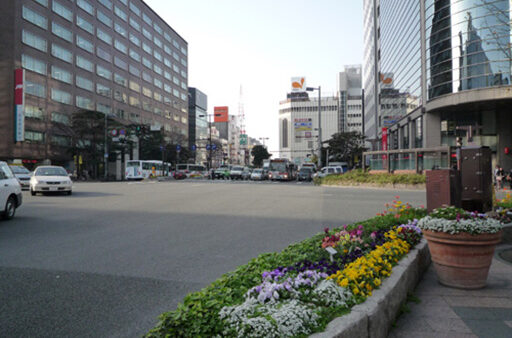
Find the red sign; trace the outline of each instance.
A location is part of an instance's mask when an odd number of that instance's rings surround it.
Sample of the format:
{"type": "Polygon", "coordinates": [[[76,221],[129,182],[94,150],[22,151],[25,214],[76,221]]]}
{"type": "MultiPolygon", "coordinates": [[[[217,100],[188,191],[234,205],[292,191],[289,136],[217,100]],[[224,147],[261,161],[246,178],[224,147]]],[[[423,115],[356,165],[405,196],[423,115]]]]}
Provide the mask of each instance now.
{"type": "Polygon", "coordinates": [[[214,107],[214,122],[228,122],[229,120],[228,108],[227,106],[223,106],[221,107],[214,107]]]}
{"type": "Polygon", "coordinates": [[[14,104],[17,105],[23,105],[23,86],[24,74],[23,69],[16,69],[15,72],[15,99],[14,104]]]}
{"type": "Polygon", "coordinates": [[[24,74],[25,74],[23,69],[15,69],[15,75],[14,112],[15,117],[14,134],[14,138],[15,142],[24,141],[24,130],[25,132],[24,122],[25,118],[24,113],[24,74]]]}
{"type": "Polygon", "coordinates": [[[388,131],[387,127],[383,127],[382,130],[382,150],[388,150],[388,131]]]}

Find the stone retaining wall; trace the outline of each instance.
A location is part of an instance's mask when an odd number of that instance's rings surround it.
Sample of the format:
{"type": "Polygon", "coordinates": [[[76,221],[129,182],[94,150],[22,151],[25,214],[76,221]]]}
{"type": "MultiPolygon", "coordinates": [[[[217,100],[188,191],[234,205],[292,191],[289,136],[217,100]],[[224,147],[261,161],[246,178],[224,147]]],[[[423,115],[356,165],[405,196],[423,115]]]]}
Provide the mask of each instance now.
{"type": "Polygon", "coordinates": [[[387,337],[392,324],[395,320],[403,303],[406,301],[408,292],[413,291],[423,275],[430,263],[430,255],[427,243],[424,239],[412,250],[393,268],[391,276],[385,279],[379,289],[373,291],[373,295],[367,299],[364,303],[354,306],[349,314],[337,318],[330,322],[324,332],[315,334],[310,337],[316,338],[335,338],[344,337],[348,338],[357,337],[387,337]]]}

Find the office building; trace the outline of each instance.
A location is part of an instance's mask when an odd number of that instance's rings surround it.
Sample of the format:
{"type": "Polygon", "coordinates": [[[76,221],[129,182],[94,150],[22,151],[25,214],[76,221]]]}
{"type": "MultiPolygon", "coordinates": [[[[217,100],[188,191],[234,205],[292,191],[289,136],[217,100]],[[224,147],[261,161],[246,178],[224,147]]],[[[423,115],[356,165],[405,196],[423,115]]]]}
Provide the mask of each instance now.
{"type": "Polygon", "coordinates": [[[338,81],[339,113],[339,121],[338,130],[341,132],[357,132],[363,135],[363,108],[362,85],[362,70],[360,65],[354,66],[345,66],[344,71],[339,73],[338,81]]]}
{"type": "Polygon", "coordinates": [[[382,148],[382,132],[385,127],[390,148],[413,148],[422,147],[455,146],[457,137],[462,138],[462,145],[488,146],[493,150],[494,160],[506,169],[512,168],[512,157],[509,152],[512,145],[512,118],[509,107],[512,102],[511,83],[512,56],[510,50],[511,33],[510,4],[508,0],[489,1],[453,0],[398,1],[390,0],[364,0],[364,7],[365,26],[365,51],[364,80],[365,103],[376,102],[375,110],[365,105],[365,132],[367,136],[379,141],[373,143],[374,149],[382,148]]]}
{"type": "Polygon", "coordinates": [[[7,160],[19,159],[32,162],[43,162],[72,166],[73,155],[69,151],[75,142],[72,126],[73,114],[79,111],[92,110],[100,112],[124,125],[145,124],[186,138],[188,133],[187,42],[142,0],[78,0],[74,1],[56,0],[5,0],[0,2],[0,36],[2,43],[0,55],[0,159],[7,160]],[[15,106],[15,83],[17,100],[15,106]]]}
{"type": "MultiPolygon", "coordinates": [[[[279,147],[280,157],[287,158],[299,165],[304,162],[313,155],[318,155],[318,98],[309,98],[308,93],[305,92],[301,93],[292,93],[287,95],[287,100],[280,102],[279,111],[279,147]]],[[[321,127],[322,141],[326,141],[330,139],[332,135],[339,132],[339,101],[337,96],[326,96],[321,98],[321,127]]]]}
{"type": "Polygon", "coordinates": [[[207,163],[208,159],[207,144],[210,143],[209,137],[207,106],[207,95],[196,88],[189,87],[188,91],[189,91],[188,109],[189,115],[189,131],[188,129],[189,142],[188,146],[195,154],[195,162],[201,164],[207,163]]]}

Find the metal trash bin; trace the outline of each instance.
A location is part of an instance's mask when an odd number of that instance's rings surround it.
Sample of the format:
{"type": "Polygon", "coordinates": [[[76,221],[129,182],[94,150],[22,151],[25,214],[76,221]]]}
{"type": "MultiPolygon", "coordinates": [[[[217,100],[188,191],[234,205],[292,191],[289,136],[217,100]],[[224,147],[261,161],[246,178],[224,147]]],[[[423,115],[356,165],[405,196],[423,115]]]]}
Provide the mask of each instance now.
{"type": "Polygon", "coordinates": [[[433,209],[445,206],[452,206],[461,207],[461,181],[459,171],[451,169],[437,169],[435,170],[426,170],[427,209],[430,213],[433,209]]]}
{"type": "Polygon", "coordinates": [[[490,147],[463,147],[461,150],[461,176],[462,188],[461,197],[462,208],[469,211],[475,211],[484,212],[492,210],[492,194],[493,190],[492,179],[492,166],[491,159],[492,153],[490,147]]]}

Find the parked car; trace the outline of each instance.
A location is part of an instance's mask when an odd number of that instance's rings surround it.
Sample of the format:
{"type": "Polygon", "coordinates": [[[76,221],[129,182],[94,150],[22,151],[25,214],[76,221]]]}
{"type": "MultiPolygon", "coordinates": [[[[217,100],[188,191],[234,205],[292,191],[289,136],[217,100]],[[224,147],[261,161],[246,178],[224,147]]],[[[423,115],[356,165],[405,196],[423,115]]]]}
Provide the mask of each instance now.
{"type": "Polygon", "coordinates": [[[331,175],[341,174],[341,167],[337,171],[336,167],[332,167],[328,166],[330,167],[324,167],[319,171],[316,173],[314,177],[319,177],[321,178],[326,176],[331,175]]]}
{"type": "Polygon", "coordinates": [[[21,186],[22,190],[29,190],[30,186],[30,181],[31,175],[30,171],[23,166],[21,165],[9,165],[10,168],[13,173],[17,179],[18,179],[21,186]]]}
{"type": "Polygon", "coordinates": [[[264,170],[262,169],[254,169],[251,174],[250,179],[253,180],[263,180],[264,174],[264,170]]]}
{"type": "Polygon", "coordinates": [[[242,173],[242,179],[245,180],[249,180],[251,177],[252,170],[250,168],[246,167],[244,167],[244,169],[242,173]]]}
{"type": "Polygon", "coordinates": [[[30,183],[30,191],[33,196],[37,193],[56,192],[66,193],[71,196],[72,192],[72,182],[68,174],[64,168],[59,166],[41,166],[36,168],[31,178],[30,183]]]}
{"type": "Polygon", "coordinates": [[[22,202],[22,195],[21,186],[19,182],[9,167],[6,162],[0,162],[0,213],[3,219],[12,219],[14,216],[17,208],[21,206],[22,202]]]}
{"type": "Polygon", "coordinates": [[[309,167],[302,167],[297,174],[297,180],[300,181],[312,181],[313,175],[313,168],[309,167]]]}

